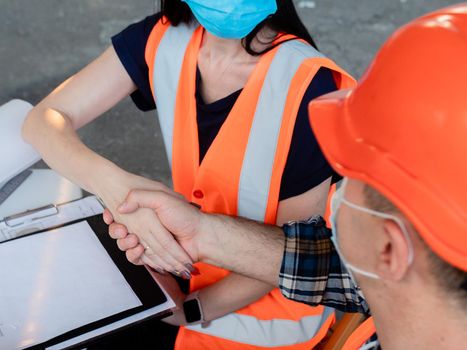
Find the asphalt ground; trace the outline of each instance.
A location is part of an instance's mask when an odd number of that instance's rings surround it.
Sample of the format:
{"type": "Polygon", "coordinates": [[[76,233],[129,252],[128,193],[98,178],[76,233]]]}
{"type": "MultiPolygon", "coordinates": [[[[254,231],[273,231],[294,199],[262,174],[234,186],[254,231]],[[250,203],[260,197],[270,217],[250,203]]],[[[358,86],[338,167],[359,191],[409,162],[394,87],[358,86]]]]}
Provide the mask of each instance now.
{"type": "MultiPolygon", "coordinates": [[[[99,55],[110,43],[110,38],[131,23],[143,18],[155,11],[155,1],[143,0],[134,1],[114,0],[0,0],[0,105],[13,98],[21,98],[36,104],[57,85],[99,55]]],[[[391,32],[404,23],[426,12],[456,3],[447,0],[317,0],[313,1],[295,1],[300,15],[312,34],[321,50],[356,77],[360,77],[378,49],[391,32]]],[[[96,151],[130,171],[169,183],[170,176],[161,135],[154,112],[141,113],[128,97],[113,109],[79,132],[86,144],[96,151]]]]}

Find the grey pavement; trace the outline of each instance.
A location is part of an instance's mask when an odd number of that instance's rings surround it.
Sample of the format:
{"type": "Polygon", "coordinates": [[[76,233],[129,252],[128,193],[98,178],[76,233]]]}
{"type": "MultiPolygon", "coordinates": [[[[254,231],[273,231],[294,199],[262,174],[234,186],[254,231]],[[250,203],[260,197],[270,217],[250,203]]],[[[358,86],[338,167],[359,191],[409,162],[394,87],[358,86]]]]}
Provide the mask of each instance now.
{"type": "MultiPolygon", "coordinates": [[[[35,104],[57,85],[99,55],[110,43],[110,38],[128,25],[154,12],[156,1],[140,0],[135,1],[113,0],[0,0],[0,105],[13,98],[23,98],[35,104]]],[[[295,1],[299,12],[321,50],[356,77],[360,77],[377,50],[392,31],[404,23],[426,12],[456,3],[448,0],[318,0],[314,1],[295,1]]],[[[127,170],[169,183],[170,175],[160,132],[154,112],[142,113],[136,109],[128,97],[116,107],[79,132],[86,144],[99,153],[115,162],[127,170]]]]}

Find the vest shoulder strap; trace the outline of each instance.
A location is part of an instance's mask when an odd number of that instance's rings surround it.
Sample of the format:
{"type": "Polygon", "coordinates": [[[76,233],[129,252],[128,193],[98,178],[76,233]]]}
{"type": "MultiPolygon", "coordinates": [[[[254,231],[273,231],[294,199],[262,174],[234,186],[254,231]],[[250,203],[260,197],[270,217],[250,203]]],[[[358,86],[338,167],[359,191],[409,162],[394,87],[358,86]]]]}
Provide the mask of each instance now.
{"type": "Polygon", "coordinates": [[[281,179],[290,147],[294,127],[299,108],[305,92],[319,68],[325,66],[333,67],[334,63],[310,45],[300,40],[291,40],[283,43],[279,46],[264,81],[253,122],[245,155],[241,174],[238,201],[238,215],[249,219],[274,223],[277,210],[281,179]]]}

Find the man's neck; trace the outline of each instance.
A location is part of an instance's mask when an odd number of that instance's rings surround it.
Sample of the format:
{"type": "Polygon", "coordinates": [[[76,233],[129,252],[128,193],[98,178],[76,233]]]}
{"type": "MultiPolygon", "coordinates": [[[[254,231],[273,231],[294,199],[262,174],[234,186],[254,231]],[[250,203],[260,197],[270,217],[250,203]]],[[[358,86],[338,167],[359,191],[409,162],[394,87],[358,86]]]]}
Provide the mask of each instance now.
{"type": "Polygon", "coordinates": [[[414,349],[443,349],[458,350],[465,349],[465,341],[467,337],[467,320],[461,311],[450,305],[451,300],[426,290],[417,294],[413,293],[411,298],[406,298],[399,296],[391,301],[384,302],[380,299],[378,303],[370,302],[378,334],[383,350],[414,349]]]}

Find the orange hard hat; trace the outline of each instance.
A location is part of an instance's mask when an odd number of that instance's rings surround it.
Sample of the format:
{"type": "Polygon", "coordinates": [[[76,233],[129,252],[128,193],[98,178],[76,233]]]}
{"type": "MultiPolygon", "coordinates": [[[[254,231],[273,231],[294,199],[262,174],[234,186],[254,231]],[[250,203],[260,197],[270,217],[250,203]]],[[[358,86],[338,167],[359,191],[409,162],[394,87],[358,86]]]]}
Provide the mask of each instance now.
{"type": "Polygon", "coordinates": [[[360,180],[377,189],[397,206],[407,217],[434,252],[452,265],[467,272],[467,2],[425,15],[398,30],[383,47],[355,89],[332,93],[312,102],[309,109],[311,124],[324,153],[330,163],[341,175],[360,180]]]}

